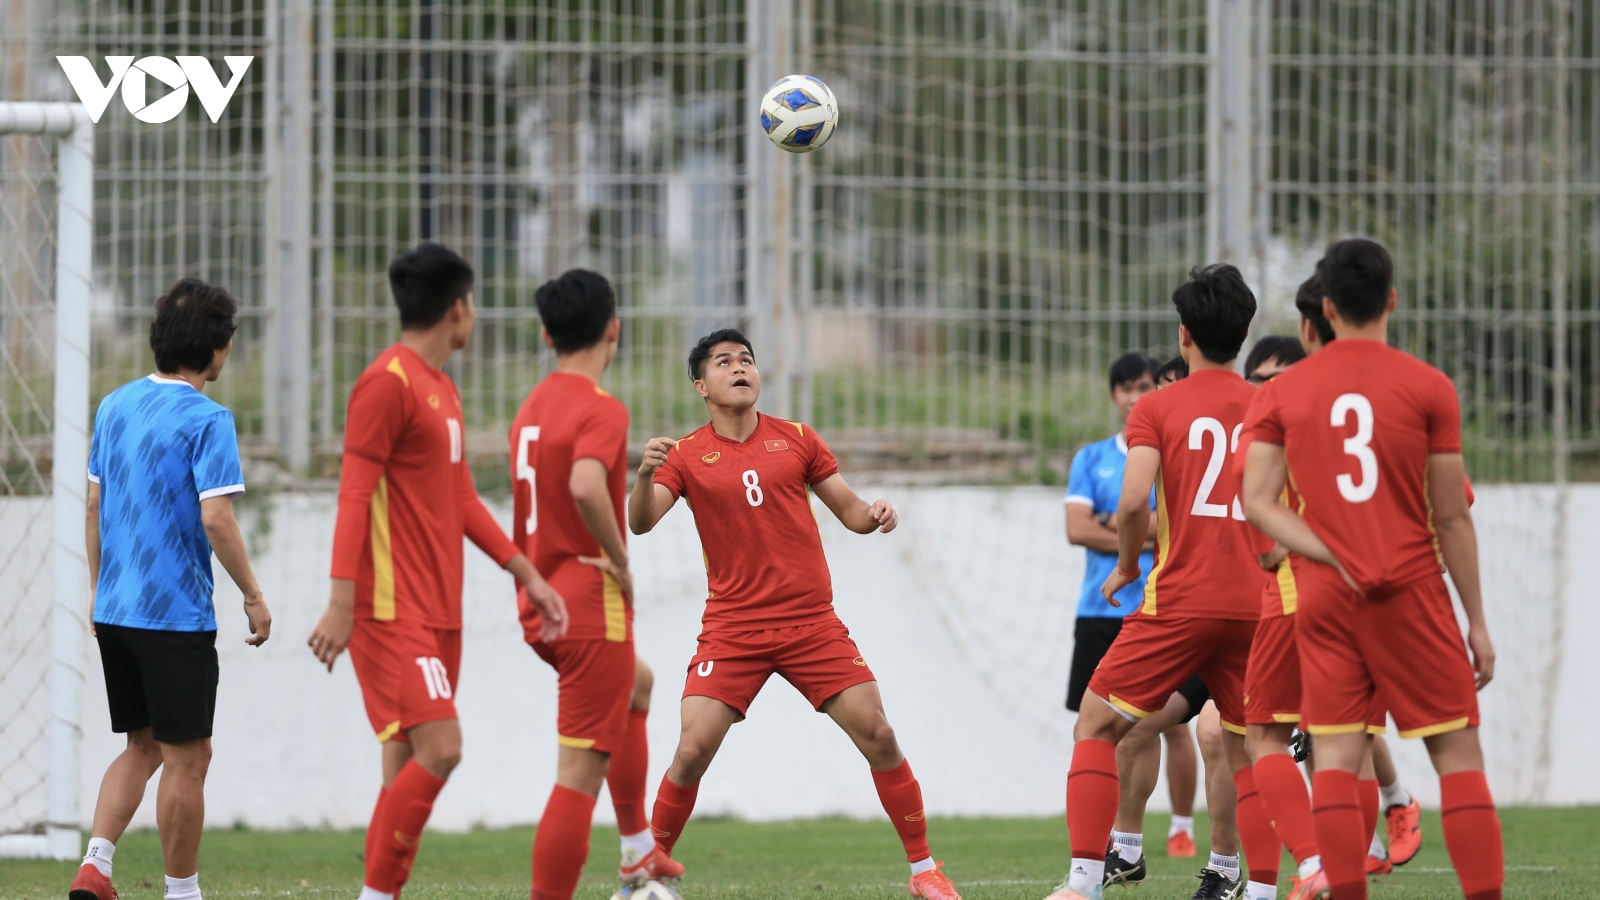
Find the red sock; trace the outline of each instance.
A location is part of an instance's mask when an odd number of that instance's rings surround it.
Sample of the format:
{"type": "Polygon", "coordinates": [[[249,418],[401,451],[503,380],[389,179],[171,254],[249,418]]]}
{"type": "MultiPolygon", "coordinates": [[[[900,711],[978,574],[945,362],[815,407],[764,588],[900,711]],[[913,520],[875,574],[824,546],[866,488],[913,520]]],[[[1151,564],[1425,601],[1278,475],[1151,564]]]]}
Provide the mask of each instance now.
{"type": "Polygon", "coordinates": [[[917,862],[931,857],[927,836],[927,826],[920,787],[907,761],[903,760],[897,768],[886,771],[872,771],[872,776],[881,802],[901,840],[909,862],[917,862]]]}
{"type": "Polygon", "coordinates": [[[404,765],[388,789],[380,809],[383,816],[368,827],[379,829],[376,839],[368,835],[372,848],[366,862],[365,885],[385,893],[395,893],[408,879],[423,829],[431,813],[434,801],[445,782],[427,771],[413,759],[404,765]]]}
{"type": "Polygon", "coordinates": [[[664,775],[659,787],[650,825],[660,846],[670,855],[693,809],[698,790],[698,784],[686,787],[677,785],[664,775]]]}
{"type": "Polygon", "coordinates": [[[381,829],[376,826],[382,821],[384,814],[384,806],[389,793],[389,787],[381,787],[379,795],[369,822],[369,826],[366,832],[363,857],[364,865],[373,858],[375,840],[381,829]]]}
{"type": "Polygon", "coordinates": [[[1368,895],[1365,868],[1365,854],[1372,836],[1361,834],[1362,819],[1357,775],[1342,770],[1330,769],[1316,772],[1313,777],[1313,821],[1316,840],[1333,895],[1340,900],[1366,900],[1368,895]]]}
{"type": "Polygon", "coordinates": [[[1072,858],[1103,860],[1108,839],[1115,821],[1119,796],[1119,783],[1115,744],[1100,740],[1083,740],[1075,743],[1067,782],[1067,818],[1072,858]]]}
{"type": "Polygon", "coordinates": [[[1267,814],[1280,839],[1298,863],[1318,854],[1313,831],[1310,798],[1303,776],[1291,757],[1284,754],[1269,754],[1256,761],[1252,768],[1253,778],[1267,814]]]}
{"type": "Polygon", "coordinates": [[[1358,790],[1363,826],[1363,832],[1370,846],[1370,841],[1375,834],[1380,812],[1379,807],[1381,800],[1380,788],[1376,779],[1361,779],[1358,783],[1358,790]]]}
{"type": "Polygon", "coordinates": [[[1501,900],[1504,877],[1504,856],[1502,831],[1486,778],[1482,771],[1463,771],[1442,776],[1440,780],[1443,830],[1447,849],[1458,874],[1466,900],[1501,900]]]}
{"type": "Polygon", "coordinates": [[[617,820],[619,832],[623,835],[636,834],[650,828],[645,815],[645,802],[648,756],[647,722],[648,710],[630,710],[627,730],[619,749],[611,755],[606,779],[617,820]]]}
{"type": "Polygon", "coordinates": [[[1276,884],[1283,846],[1272,826],[1256,786],[1251,767],[1245,767],[1234,774],[1237,791],[1237,826],[1248,869],[1249,881],[1264,884],[1276,884]]]}
{"type": "Polygon", "coordinates": [[[532,855],[532,883],[531,900],[571,900],[589,853],[591,822],[596,799],[584,793],[559,785],[554,786],[536,831],[532,855]]]}

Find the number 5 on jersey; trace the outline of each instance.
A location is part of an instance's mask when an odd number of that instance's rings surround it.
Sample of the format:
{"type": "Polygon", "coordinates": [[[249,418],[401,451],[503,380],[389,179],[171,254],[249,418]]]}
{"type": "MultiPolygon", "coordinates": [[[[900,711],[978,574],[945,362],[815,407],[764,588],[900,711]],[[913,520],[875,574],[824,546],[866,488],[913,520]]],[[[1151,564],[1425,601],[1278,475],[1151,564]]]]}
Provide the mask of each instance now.
{"type": "Polygon", "coordinates": [[[530,536],[534,534],[537,524],[536,470],[530,461],[532,445],[539,440],[541,426],[524,426],[519,433],[517,442],[516,469],[518,480],[527,482],[530,496],[529,512],[525,524],[524,533],[530,536]]]}

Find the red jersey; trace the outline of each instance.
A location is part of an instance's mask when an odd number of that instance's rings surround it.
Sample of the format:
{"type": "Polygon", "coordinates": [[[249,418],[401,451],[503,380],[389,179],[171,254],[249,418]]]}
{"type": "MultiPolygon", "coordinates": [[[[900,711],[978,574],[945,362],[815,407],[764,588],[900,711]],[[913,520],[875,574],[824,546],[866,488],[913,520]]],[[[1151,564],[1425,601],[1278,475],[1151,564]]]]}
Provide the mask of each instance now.
{"type": "Polygon", "coordinates": [[[517,554],[477,496],[464,455],[462,407],[457,389],[447,374],[426,364],[414,351],[398,343],[381,353],[357,380],[348,402],[332,575],[356,581],[355,615],[382,621],[402,620],[440,629],[462,628],[463,536],[469,536],[502,566],[517,554]]]}
{"type": "Polygon", "coordinates": [[[1302,515],[1364,592],[1389,593],[1443,572],[1442,561],[1437,550],[1426,481],[1429,455],[1461,453],[1459,405],[1452,382],[1437,369],[1403,352],[1373,340],[1339,340],[1270,381],[1250,409],[1249,426],[1254,439],[1284,447],[1291,482],[1303,498],[1302,515]]]}
{"type": "Polygon", "coordinates": [[[1157,528],[1154,566],[1147,575],[1142,612],[1147,615],[1253,620],[1258,617],[1262,583],[1252,530],[1245,522],[1239,498],[1240,480],[1228,457],[1237,450],[1245,413],[1256,390],[1231,371],[1200,370],[1177,383],[1142,397],[1130,416],[1125,433],[1129,447],[1153,447],[1160,452],[1160,468],[1156,482],[1157,528]]]}
{"type": "MultiPolygon", "coordinates": [[[[631,637],[632,606],[615,581],[599,569],[578,561],[578,557],[601,557],[601,547],[582,519],[568,484],[576,461],[593,457],[606,467],[608,492],[625,541],[626,452],[629,416],[624,404],[583,375],[555,371],[534,387],[514,419],[509,435],[514,515],[512,541],[565,600],[570,623],[564,638],[621,642],[631,637]]],[[[537,641],[540,629],[539,616],[519,590],[519,610],[528,639],[537,641]]]]}
{"type": "MultiPolygon", "coordinates": [[[[1261,619],[1292,615],[1297,611],[1298,595],[1297,570],[1305,565],[1305,558],[1290,552],[1269,575],[1262,599],[1261,619]]],[[[1247,429],[1241,437],[1233,465],[1242,487],[1246,459],[1252,436],[1247,429]]],[[[1298,512],[1303,511],[1303,501],[1291,485],[1286,484],[1280,495],[1280,502],[1298,512]]],[[[1276,542],[1262,532],[1252,529],[1257,556],[1268,554],[1276,546],[1276,542]]]]}
{"type": "Polygon", "coordinates": [[[750,631],[824,621],[834,616],[830,576],[808,488],[839,472],[832,452],[816,433],[802,424],[761,415],[755,432],[743,443],[719,436],[709,423],[678,442],[653,480],[690,504],[705,555],[709,592],[702,623],[705,630],[750,631]]]}

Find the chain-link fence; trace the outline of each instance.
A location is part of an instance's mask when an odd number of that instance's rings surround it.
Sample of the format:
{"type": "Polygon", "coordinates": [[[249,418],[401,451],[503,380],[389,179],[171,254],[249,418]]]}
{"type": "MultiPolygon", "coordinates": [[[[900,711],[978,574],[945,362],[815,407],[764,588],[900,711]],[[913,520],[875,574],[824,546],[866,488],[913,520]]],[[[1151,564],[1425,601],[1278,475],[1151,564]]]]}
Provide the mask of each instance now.
{"type": "Polygon", "coordinates": [[[397,334],[383,269],[395,252],[426,237],[457,247],[478,267],[479,333],[455,364],[484,481],[503,477],[503,427],[549,363],[530,298],[537,283],[570,264],[596,267],[619,285],[626,328],[611,386],[632,408],[636,436],[687,431],[704,416],[682,370],[692,338],[720,324],[743,324],[757,337],[770,411],[808,419],[858,464],[931,467],[950,477],[1060,479],[1072,447],[1115,426],[1102,377],[1108,361],[1129,348],[1175,354],[1170,292],[1190,266],[1226,252],[1263,295],[1262,330],[1289,330],[1292,292],[1329,238],[1362,232],[1387,241],[1398,260],[1403,313],[1394,337],[1453,376],[1464,398],[1471,474],[1484,481],[1600,477],[1599,155],[1600,15],[1595,0],[1133,0],[926,0],[588,0],[558,3],[227,0],[153,7],[95,0],[0,0],[0,99],[73,99],[56,54],[89,56],[104,80],[108,54],[255,58],[224,114],[214,125],[196,102],[167,124],[141,123],[115,97],[97,126],[95,396],[149,368],[145,336],[151,300],[178,275],[191,272],[232,288],[244,312],[236,353],[216,395],[235,410],[246,446],[302,475],[336,472],[344,399],[359,370],[397,334]],[[751,124],[756,92],[788,70],[817,73],[841,98],[841,125],[827,148],[799,159],[777,152],[751,124]]]}

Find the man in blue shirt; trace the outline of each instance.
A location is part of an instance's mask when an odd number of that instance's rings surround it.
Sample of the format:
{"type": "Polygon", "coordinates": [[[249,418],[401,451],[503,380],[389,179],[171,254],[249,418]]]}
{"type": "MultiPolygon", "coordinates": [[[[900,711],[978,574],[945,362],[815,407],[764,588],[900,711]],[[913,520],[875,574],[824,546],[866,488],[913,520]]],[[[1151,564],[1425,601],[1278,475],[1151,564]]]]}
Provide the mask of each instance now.
{"type": "Polygon", "coordinates": [[[267,641],[272,622],[250,565],[231,503],[244,487],[232,413],[203,394],[204,385],[218,377],[232,347],[236,304],[226,291],[186,277],[158,299],[149,337],[158,372],[120,387],[103,400],[96,415],[90,453],[86,544],[91,586],[91,628],[101,653],[113,732],[127,734],[127,748],[108,768],[101,786],[87,855],[69,891],[70,900],[114,900],[111,875],[115,843],[131,820],[156,769],[164,769],[156,801],[165,863],[167,900],[200,900],[196,867],[204,816],[203,786],[209,762],[218,676],[211,556],[214,552],[242,593],[253,647],[267,641]]]}
{"type": "MultiPolygon", "coordinates": [[[[1128,447],[1122,431],[1080,449],[1072,461],[1065,500],[1067,541],[1086,550],[1086,571],[1078,602],[1073,654],[1066,701],[1067,709],[1077,712],[1091,676],[1120,631],[1124,616],[1140,606],[1145,585],[1142,577],[1116,593],[1121,607],[1112,606],[1100,595],[1100,587],[1117,563],[1116,507],[1120,498],[1128,447]]],[[[1168,841],[1169,856],[1192,857],[1197,852],[1193,840],[1193,804],[1199,772],[1194,742],[1186,724],[1181,721],[1164,731],[1168,748],[1168,784],[1174,814],[1168,841]]],[[[1130,741],[1127,746],[1146,751],[1118,764],[1129,771],[1123,772],[1123,812],[1118,821],[1142,823],[1144,805],[1159,773],[1160,746],[1152,733],[1147,741],[1130,741]]],[[[1160,362],[1142,353],[1127,353],[1112,363],[1109,375],[1110,396],[1124,424],[1140,396],[1156,388],[1160,362]]],[[[1196,679],[1182,689],[1190,716],[1199,712],[1206,699],[1203,685],[1196,679]]],[[[1154,567],[1149,543],[1141,559],[1142,572],[1154,567]]]]}

